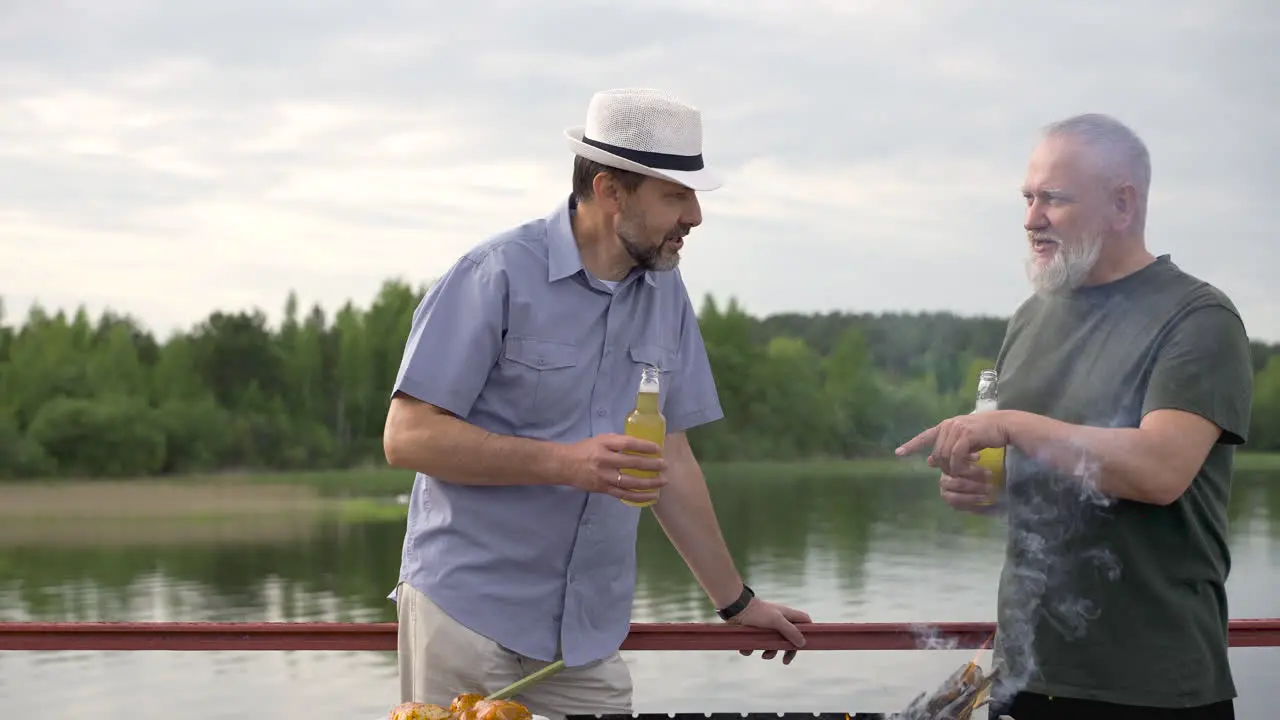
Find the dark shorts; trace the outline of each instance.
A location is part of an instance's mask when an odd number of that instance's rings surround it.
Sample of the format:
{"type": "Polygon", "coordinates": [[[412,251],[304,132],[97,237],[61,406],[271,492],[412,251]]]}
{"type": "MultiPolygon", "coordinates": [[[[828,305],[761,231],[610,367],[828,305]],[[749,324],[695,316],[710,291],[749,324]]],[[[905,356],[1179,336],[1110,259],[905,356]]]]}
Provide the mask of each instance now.
{"type": "Polygon", "coordinates": [[[990,707],[989,718],[995,720],[1001,715],[1007,715],[1016,720],[1149,720],[1235,720],[1234,705],[1232,700],[1191,708],[1157,708],[1122,705],[1098,701],[1046,696],[1024,692],[1017,695],[1009,702],[1001,707],[990,707]]]}

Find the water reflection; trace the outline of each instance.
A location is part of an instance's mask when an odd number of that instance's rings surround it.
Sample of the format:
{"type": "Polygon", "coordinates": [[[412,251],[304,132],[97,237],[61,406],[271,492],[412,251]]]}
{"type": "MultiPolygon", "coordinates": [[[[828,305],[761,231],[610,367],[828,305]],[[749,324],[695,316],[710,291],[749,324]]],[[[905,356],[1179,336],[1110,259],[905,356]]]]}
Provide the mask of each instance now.
{"type": "MultiPolygon", "coordinates": [[[[301,514],[291,520],[260,518],[194,523],[60,524],[9,524],[0,531],[0,619],[9,620],[391,621],[394,607],[385,599],[398,570],[403,521],[352,523],[319,522],[301,514]]],[[[939,502],[932,478],[767,477],[755,474],[715,479],[713,490],[726,539],[750,583],[766,597],[804,608],[820,621],[991,620],[1003,540],[1000,523],[953,513],[939,502]]],[[[383,714],[397,692],[393,653],[0,653],[0,717],[35,717],[56,698],[58,716],[72,716],[73,706],[98,717],[167,717],[176,702],[198,702],[201,717],[370,718],[383,714]]],[[[970,656],[963,652],[824,653],[805,654],[790,668],[731,653],[630,653],[640,711],[748,711],[887,710],[900,706],[970,656]]],[[[1280,475],[1239,476],[1230,506],[1233,573],[1229,587],[1234,617],[1280,616],[1280,475]]],[[[711,621],[715,619],[692,575],[648,515],[640,527],[637,621],[711,621]]],[[[1238,650],[1231,653],[1242,695],[1241,713],[1279,699],[1269,685],[1280,650],[1238,650]]]]}

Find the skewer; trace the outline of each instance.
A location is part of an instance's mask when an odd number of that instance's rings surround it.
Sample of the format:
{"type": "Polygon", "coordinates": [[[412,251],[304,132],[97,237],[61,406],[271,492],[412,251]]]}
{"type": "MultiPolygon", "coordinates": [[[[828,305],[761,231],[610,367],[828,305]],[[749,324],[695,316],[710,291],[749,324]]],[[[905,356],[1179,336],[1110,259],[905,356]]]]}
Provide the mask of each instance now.
{"type": "Polygon", "coordinates": [[[565,664],[562,658],[537,671],[517,681],[506,687],[488,695],[484,700],[500,700],[507,699],[522,692],[537,683],[559,672],[565,668],[565,664]]]}

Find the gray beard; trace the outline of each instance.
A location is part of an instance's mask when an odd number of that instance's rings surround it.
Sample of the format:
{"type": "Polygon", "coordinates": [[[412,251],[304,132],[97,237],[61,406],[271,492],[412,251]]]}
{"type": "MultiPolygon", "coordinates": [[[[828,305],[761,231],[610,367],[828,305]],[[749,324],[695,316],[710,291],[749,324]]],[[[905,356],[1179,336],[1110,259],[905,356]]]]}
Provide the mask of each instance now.
{"type": "Polygon", "coordinates": [[[1046,265],[1040,265],[1033,254],[1026,262],[1026,270],[1029,281],[1037,294],[1058,295],[1070,292],[1081,286],[1096,263],[1102,249],[1103,239],[1099,233],[1091,232],[1081,237],[1079,242],[1069,245],[1060,242],[1053,258],[1046,265]]]}
{"type": "Polygon", "coordinates": [[[619,240],[639,269],[646,271],[664,271],[673,269],[678,263],[678,255],[670,258],[663,258],[662,252],[665,242],[653,247],[643,247],[628,238],[621,230],[618,234],[619,240]]]}
{"type": "Polygon", "coordinates": [[[618,239],[631,258],[642,271],[669,271],[675,269],[679,263],[679,254],[674,254],[668,257],[662,254],[666,244],[666,238],[656,246],[644,247],[631,238],[639,233],[634,232],[637,224],[624,215],[617,234],[618,239]]]}

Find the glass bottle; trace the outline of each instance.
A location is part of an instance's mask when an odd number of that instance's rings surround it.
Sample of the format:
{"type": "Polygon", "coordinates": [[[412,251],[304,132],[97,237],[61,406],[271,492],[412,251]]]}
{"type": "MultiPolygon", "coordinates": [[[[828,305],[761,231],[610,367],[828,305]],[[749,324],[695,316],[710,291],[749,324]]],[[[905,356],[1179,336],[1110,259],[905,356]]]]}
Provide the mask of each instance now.
{"type": "MultiPolygon", "coordinates": [[[[993,504],[995,497],[1003,491],[1005,483],[1005,448],[986,448],[979,451],[977,465],[990,471],[991,477],[988,497],[980,504],[986,506],[993,504]]],[[[973,413],[979,413],[993,411],[999,409],[998,396],[998,375],[994,369],[987,369],[980,372],[978,383],[976,403],[973,413]]]]}
{"type": "MultiPolygon", "coordinates": [[[[661,449],[664,445],[666,430],[666,420],[659,407],[660,392],[659,369],[647,365],[642,371],[635,407],[626,419],[624,434],[654,443],[661,449]]],[[[625,476],[648,478],[656,476],[657,472],[632,469],[624,469],[620,472],[625,476]]],[[[656,489],[651,492],[653,498],[642,502],[622,501],[636,507],[648,507],[657,502],[659,493],[656,489]]]]}

